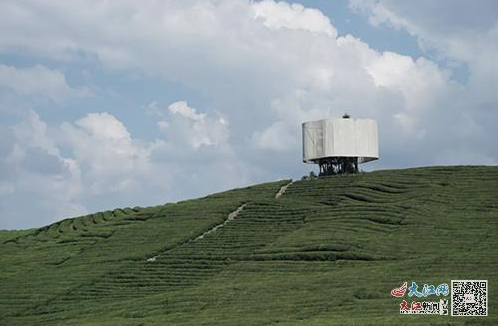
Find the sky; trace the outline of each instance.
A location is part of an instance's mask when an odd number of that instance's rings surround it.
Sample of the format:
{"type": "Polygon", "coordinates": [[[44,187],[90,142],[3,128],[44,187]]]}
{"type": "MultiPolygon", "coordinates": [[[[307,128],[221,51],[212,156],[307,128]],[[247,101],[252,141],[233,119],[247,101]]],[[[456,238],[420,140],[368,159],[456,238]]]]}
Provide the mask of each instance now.
{"type": "Polygon", "coordinates": [[[379,125],[380,160],[360,166],[366,171],[434,165],[497,164],[498,160],[498,59],[498,1],[490,0],[404,0],[313,0],[290,2],[235,0],[124,0],[120,1],[6,0],[0,1],[0,230],[39,227],[62,219],[120,207],[148,206],[197,197],[224,190],[279,179],[299,179],[318,167],[302,163],[301,123],[308,120],[339,117],[347,112],[354,118],[374,118],[379,125]]]}

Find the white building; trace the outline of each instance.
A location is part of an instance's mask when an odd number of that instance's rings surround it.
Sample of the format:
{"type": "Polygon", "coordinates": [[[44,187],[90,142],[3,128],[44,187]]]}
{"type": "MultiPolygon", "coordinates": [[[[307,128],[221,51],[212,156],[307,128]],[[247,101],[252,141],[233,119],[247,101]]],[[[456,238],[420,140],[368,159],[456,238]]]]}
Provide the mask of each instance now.
{"type": "Polygon", "coordinates": [[[303,162],[308,163],[320,164],[320,175],[340,173],[353,173],[358,171],[358,164],[374,160],[379,158],[378,151],[378,141],[377,122],[371,119],[351,119],[347,117],[339,119],[328,119],[306,122],[302,124],[303,138],[303,162]]]}

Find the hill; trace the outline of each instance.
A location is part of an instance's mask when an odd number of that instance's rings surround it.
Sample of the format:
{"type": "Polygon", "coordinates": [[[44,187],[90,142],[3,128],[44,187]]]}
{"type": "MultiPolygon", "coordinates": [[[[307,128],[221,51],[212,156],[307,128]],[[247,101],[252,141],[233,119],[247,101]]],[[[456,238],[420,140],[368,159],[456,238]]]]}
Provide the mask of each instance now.
{"type": "Polygon", "coordinates": [[[389,170],[292,182],[286,180],[218,193],[203,198],[152,207],[118,209],[65,220],[38,229],[0,232],[0,325],[352,325],[497,325],[498,318],[498,167],[460,166],[389,170]],[[432,284],[448,283],[453,279],[488,279],[489,317],[413,316],[399,315],[400,299],[391,297],[390,291],[405,281],[432,284]]]}

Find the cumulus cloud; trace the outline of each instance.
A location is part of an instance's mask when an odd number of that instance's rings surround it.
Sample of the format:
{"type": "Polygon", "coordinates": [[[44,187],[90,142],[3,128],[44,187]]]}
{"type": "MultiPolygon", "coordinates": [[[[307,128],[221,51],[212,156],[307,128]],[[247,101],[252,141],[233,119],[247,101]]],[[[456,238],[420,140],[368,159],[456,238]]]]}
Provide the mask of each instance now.
{"type": "Polygon", "coordinates": [[[485,0],[476,2],[460,0],[456,1],[417,1],[365,0],[350,0],[351,7],[361,13],[367,16],[373,25],[387,24],[396,28],[403,28],[417,37],[422,48],[426,50],[434,50],[439,58],[450,60],[449,64],[454,66],[463,65],[468,65],[470,75],[468,84],[469,89],[488,99],[495,99],[491,85],[498,83],[498,67],[493,59],[498,55],[498,2],[491,0],[485,0]]]}
{"type": "Polygon", "coordinates": [[[249,162],[244,162],[233,148],[230,142],[230,121],[222,112],[215,110],[209,113],[190,107],[186,101],[178,101],[170,104],[163,109],[153,103],[149,106],[156,107],[155,111],[160,118],[157,123],[163,137],[156,140],[152,154],[154,160],[168,166],[171,172],[175,177],[173,183],[179,194],[200,190],[197,194],[248,184],[251,179],[251,168],[249,162]]]}
{"type": "Polygon", "coordinates": [[[120,205],[129,205],[134,200],[148,201],[140,195],[145,191],[145,197],[150,196],[153,202],[160,202],[166,195],[169,185],[168,175],[150,160],[150,144],[144,144],[132,138],[124,125],[113,116],[107,113],[91,113],[73,123],[65,122],[59,127],[49,127],[35,112],[30,111],[22,122],[11,127],[10,133],[13,143],[0,163],[11,172],[1,184],[0,208],[3,212],[0,222],[3,227],[16,226],[42,225],[65,217],[84,214],[88,211],[87,203],[98,204],[103,210],[108,204],[116,194],[129,202],[122,201],[120,205]],[[30,209],[37,212],[37,222],[31,221],[32,216],[18,206],[21,201],[29,202],[30,209]]]}
{"type": "Polygon", "coordinates": [[[179,101],[173,103],[168,106],[169,114],[165,120],[157,122],[160,128],[166,135],[168,139],[174,139],[176,143],[195,150],[202,146],[210,146],[225,150],[230,150],[228,142],[229,133],[228,128],[229,122],[217,111],[214,116],[209,116],[205,113],[197,113],[196,109],[189,107],[186,101],[179,101]]]}
{"type": "Polygon", "coordinates": [[[70,150],[72,155],[87,177],[83,180],[88,182],[88,188],[94,194],[101,194],[111,192],[126,192],[136,185],[133,177],[147,169],[147,151],[133,140],[124,125],[112,115],[104,113],[91,113],[73,123],[63,123],[61,127],[61,140],[65,142],[70,150]]]}
{"type": "Polygon", "coordinates": [[[0,165],[8,174],[2,174],[2,182],[4,190],[0,199],[1,218],[0,223],[3,227],[28,227],[33,225],[33,214],[36,214],[36,225],[44,224],[65,217],[69,214],[79,215],[86,212],[84,206],[76,200],[81,193],[81,189],[79,180],[80,172],[74,160],[61,156],[54,140],[54,132],[34,111],[29,111],[23,121],[11,127],[4,135],[2,142],[6,139],[10,140],[10,146],[5,146],[5,151],[0,159],[0,165]]]}
{"type": "Polygon", "coordinates": [[[297,3],[291,4],[282,1],[278,2],[266,0],[263,1],[252,3],[255,18],[263,20],[265,26],[272,28],[285,28],[299,30],[304,30],[314,32],[321,32],[335,38],[337,35],[337,31],[331,24],[329,19],[318,10],[310,8],[306,8],[302,5],[297,3]]]}
{"type": "Polygon", "coordinates": [[[20,95],[27,96],[44,96],[54,100],[59,100],[70,97],[82,97],[92,95],[88,88],[73,89],[68,85],[64,75],[59,71],[51,69],[39,64],[31,67],[21,68],[0,64],[0,90],[12,91],[20,95]]]}
{"type": "MultiPolygon", "coordinates": [[[[10,129],[0,147],[6,154],[0,164],[7,172],[0,189],[3,198],[21,198],[22,185],[34,179],[37,190],[44,183],[52,184],[53,197],[39,193],[29,198],[43,198],[46,206],[60,207],[68,212],[103,209],[115,206],[155,203],[193,196],[278,177],[299,176],[308,168],[301,164],[300,122],[326,117],[339,117],[346,111],[354,117],[374,118],[379,121],[381,160],[371,166],[392,167],[437,164],[460,161],[492,164],[498,157],[493,139],[498,137],[493,121],[497,121],[495,85],[496,71],[496,18],[483,12],[485,23],[473,20],[450,24],[452,4],[436,5],[386,1],[352,2],[352,7],[368,16],[373,23],[403,28],[420,38],[423,47],[436,49],[440,56],[415,58],[392,52],[379,52],[352,35],[339,35],[329,19],[318,10],[284,2],[262,1],[99,1],[70,2],[55,0],[32,3],[6,0],[0,3],[0,54],[22,53],[53,62],[79,63],[82,57],[92,57],[106,69],[161,79],[184,86],[204,99],[194,106],[187,95],[174,103],[152,102],[144,109],[156,118],[158,134],[147,141],[130,132],[132,122],[107,112],[93,113],[95,108],[87,108],[86,114],[58,125],[50,125],[33,112],[10,129]],[[471,68],[470,80],[466,84],[455,79],[447,59],[464,62],[471,68]]],[[[1,69],[18,81],[11,83],[0,77],[0,86],[20,94],[41,94],[56,98],[70,89],[64,77],[56,70],[39,66],[20,68],[3,65],[1,69]],[[28,73],[43,76],[51,86],[28,82],[28,73]]],[[[3,208],[4,217],[16,209],[3,208]]],[[[45,212],[48,220],[60,215],[45,212]]],[[[459,11],[463,18],[471,16],[459,11]]]]}
{"type": "Polygon", "coordinates": [[[255,131],[252,135],[252,143],[257,149],[272,150],[279,152],[286,151],[290,149],[294,146],[299,143],[299,139],[296,134],[296,133],[289,129],[289,125],[282,121],[277,121],[267,128],[261,131],[255,131]]]}
{"type": "MultiPolygon", "coordinates": [[[[426,1],[350,0],[351,7],[366,16],[375,27],[382,24],[396,28],[403,28],[418,39],[422,49],[431,53],[448,68],[430,68],[433,64],[424,59],[426,68],[435,72],[430,74],[435,77],[442,69],[450,78],[439,79],[437,83],[434,77],[429,79],[436,83],[436,90],[431,89],[435,85],[424,78],[414,78],[414,84],[426,83],[426,89],[414,99],[421,103],[428,96],[432,97],[433,105],[425,104],[424,117],[426,126],[432,126],[433,131],[425,136],[425,140],[436,139],[439,145],[438,152],[434,152],[429,159],[430,162],[444,163],[457,161],[490,164],[497,164],[498,154],[490,139],[495,139],[498,135],[492,124],[498,120],[498,97],[494,88],[498,81],[498,66],[493,58],[498,57],[498,2],[489,0],[475,2],[465,1],[426,1]],[[452,75],[452,69],[466,68],[468,76],[460,86],[456,84],[452,75]]],[[[406,119],[401,114],[401,120],[406,119]]]]}
{"type": "Polygon", "coordinates": [[[0,224],[3,228],[42,225],[66,217],[83,214],[96,209],[111,209],[110,203],[119,206],[150,205],[191,196],[207,194],[216,189],[225,189],[239,185],[246,172],[227,144],[228,122],[218,113],[213,117],[189,107],[185,101],[170,104],[164,116],[158,117],[159,129],[168,118],[168,129],[163,131],[163,137],[148,141],[133,137],[121,121],[107,112],[89,114],[73,122],[64,122],[58,127],[49,126],[35,111],[29,111],[21,122],[10,127],[4,133],[0,145],[1,154],[0,163],[3,172],[0,184],[0,224]],[[30,202],[29,209],[18,206],[22,201],[30,202]],[[36,221],[32,221],[32,211],[37,211],[36,221]],[[190,151],[195,151],[194,157],[190,151]]]}

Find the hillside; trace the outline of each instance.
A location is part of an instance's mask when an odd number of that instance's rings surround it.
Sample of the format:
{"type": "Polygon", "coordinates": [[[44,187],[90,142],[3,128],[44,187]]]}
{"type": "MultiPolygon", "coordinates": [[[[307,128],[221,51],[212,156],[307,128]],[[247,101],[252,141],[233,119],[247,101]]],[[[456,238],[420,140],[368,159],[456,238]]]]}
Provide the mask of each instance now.
{"type": "Polygon", "coordinates": [[[294,182],[276,199],[276,195],[290,180],[268,183],[211,195],[203,198],[152,207],[119,209],[66,220],[35,230],[0,232],[0,325],[359,325],[497,325],[498,318],[498,167],[461,166],[379,171],[348,176],[336,176],[294,182]],[[404,281],[435,284],[449,283],[451,279],[488,279],[489,317],[409,316],[399,314],[399,300],[390,296],[390,291],[404,281]]]}

